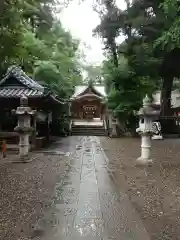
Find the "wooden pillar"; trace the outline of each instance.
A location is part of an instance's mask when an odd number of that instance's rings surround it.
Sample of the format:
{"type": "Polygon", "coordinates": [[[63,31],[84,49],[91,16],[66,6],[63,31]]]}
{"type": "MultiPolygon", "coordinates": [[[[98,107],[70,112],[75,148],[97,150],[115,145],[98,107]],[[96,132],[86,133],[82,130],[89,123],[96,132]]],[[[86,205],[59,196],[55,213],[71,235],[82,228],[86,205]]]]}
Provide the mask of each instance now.
{"type": "Polygon", "coordinates": [[[46,130],[45,128],[46,134],[46,140],[48,143],[50,139],[50,135],[49,124],[48,117],[47,116],[45,126],[46,130]]]}
{"type": "Polygon", "coordinates": [[[101,115],[101,120],[102,120],[106,119],[104,117],[104,107],[101,102],[101,110],[100,115],[101,113],[100,117],[101,115]]]}
{"type": "MultiPolygon", "coordinates": [[[[47,118],[46,118],[46,138],[48,142],[50,141],[50,122],[52,121],[50,119],[51,117],[50,117],[50,113],[47,114],[47,118]]],[[[51,116],[52,116],[52,115],[51,116]]]]}
{"type": "Polygon", "coordinates": [[[32,140],[32,145],[35,146],[36,146],[36,127],[37,129],[36,123],[37,119],[35,114],[33,117],[33,124],[32,128],[33,126],[32,140]]]}
{"type": "Polygon", "coordinates": [[[68,104],[68,116],[69,118],[72,114],[72,103],[70,101],[68,104]]]}
{"type": "Polygon", "coordinates": [[[101,120],[105,120],[105,106],[102,102],[100,106],[100,116],[101,120]]]}

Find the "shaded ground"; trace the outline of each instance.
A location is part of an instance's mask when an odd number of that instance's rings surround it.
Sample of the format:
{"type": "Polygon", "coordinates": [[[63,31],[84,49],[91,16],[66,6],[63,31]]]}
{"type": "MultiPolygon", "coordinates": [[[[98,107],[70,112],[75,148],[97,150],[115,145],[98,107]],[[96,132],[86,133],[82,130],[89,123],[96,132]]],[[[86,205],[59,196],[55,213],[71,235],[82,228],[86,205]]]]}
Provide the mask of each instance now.
{"type": "Polygon", "coordinates": [[[176,240],[180,239],[180,140],[176,139],[172,140],[153,141],[153,157],[154,163],[152,167],[140,168],[135,166],[135,159],[140,156],[140,140],[136,139],[127,139],[129,138],[115,139],[101,138],[101,143],[109,160],[107,158],[109,173],[110,171],[116,184],[116,188],[120,191],[124,191],[129,197],[131,202],[139,214],[152,240],[176,240]]]}

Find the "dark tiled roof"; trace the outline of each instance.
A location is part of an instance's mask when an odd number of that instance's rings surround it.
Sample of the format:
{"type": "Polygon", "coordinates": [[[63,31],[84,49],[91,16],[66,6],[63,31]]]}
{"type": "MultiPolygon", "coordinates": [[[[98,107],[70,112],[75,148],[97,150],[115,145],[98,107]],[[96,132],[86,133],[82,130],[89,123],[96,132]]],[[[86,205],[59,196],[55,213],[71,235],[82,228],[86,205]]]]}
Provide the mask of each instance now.
{"type": "Polygon", "coordinates": [[[41,97],[47,94],[45,92],[45,88],[29,77],[24,73],[22,69],[16,66],[13,66],[9,67],[4,78],[0,81],[0,97],[3,98],[19,98],[25,95],[28,97],[41,97]],[[6,81],[11,77],[15,78],[20,84],[20,86],[6,84],[6,81]]]}
{"type": "Polygon", "coordinates": [[[28,88],[31,89],[40,91],[44,92],[45,88],[29,77],[27,76],[21,68],[13,65],[14,66],[9,67],[5,76],[0,82],[0,87],[4,82],[5,84],[5,82],[8,78],[13,77],[19,81],[23,86],[28,88]]]}
{"type": "Polygon", "coordinates": [[[49,90],[38,83],[29,77],[24,73],[22,69],[16,66],[12,66],[10,67],[9,67],[5,76],[0,82],[0,98],[19,98],[25,95],[26,96],[32,98],[44,97],[48,96],[48,98],[52,100],[55,104],[55,102],[59,104],[64,104],[64,102],[56,98],[49,90]],[[11,77],[15,78],[20,84],[20,86],[15,85],[11,85],[6,82],[11,77]]]}
{"type": "Polygon", "coordinates": [[[24,88],[0,88],[0,97],[10,98],[14,97],[12,98],[19,98],[25,95],[28,97],[41,97],[43,96],[43,92],[36,90],[24,88]]]}

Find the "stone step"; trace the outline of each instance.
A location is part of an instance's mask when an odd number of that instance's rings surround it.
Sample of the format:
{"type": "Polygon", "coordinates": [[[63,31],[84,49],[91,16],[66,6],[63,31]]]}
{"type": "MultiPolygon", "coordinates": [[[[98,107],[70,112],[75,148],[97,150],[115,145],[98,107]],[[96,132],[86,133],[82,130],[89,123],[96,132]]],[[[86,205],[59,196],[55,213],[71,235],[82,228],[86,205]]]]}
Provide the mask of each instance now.
{"type": "Polygon", "coordinates": [[[76,136],[107,136],[107,133],[105,132],[100,132],[102,133],[98,132],[99,133],[95,132],[71,132],[71,135],[76,136]]]}
{"type": "Polygon", "coordinates": [[[71,133],[72,135],[81,136],[107,136],[107,132],[105,130],[104,126],[90,125],[73,125],[72,128],[71,133]]]}
{"type": "Polygon", "coordinates": [[[104,128],[105,127],[95,127],[97,128],[87,126],[85,127],[81,127],[77,126],[79,127],[73,127],[71,133],[72,135],[87,136],[106,136],[107,134],[104,128]]]}
{"type": "Polygon", "coordinates": [[[96,129],[94,130],[99,129],[104,129],[104,127],[96,127],[90,126],[92,127],[86,126],[73,126],[72,129],[96,129]]]}
{"type": "Polygon", "coordinates": [[[98,131],[103,132],[106,130],[104,129],[88,129],[84,128],[86,129],[72,129],[72,131],[77,132],[82,131],[95,132],[93,131],[98,132],[100,132],[98,131]]]}
{"type": "Polygon", "coordinates": [[[72,129],[104,129],[104,126],[72,126],[72,129]]]}

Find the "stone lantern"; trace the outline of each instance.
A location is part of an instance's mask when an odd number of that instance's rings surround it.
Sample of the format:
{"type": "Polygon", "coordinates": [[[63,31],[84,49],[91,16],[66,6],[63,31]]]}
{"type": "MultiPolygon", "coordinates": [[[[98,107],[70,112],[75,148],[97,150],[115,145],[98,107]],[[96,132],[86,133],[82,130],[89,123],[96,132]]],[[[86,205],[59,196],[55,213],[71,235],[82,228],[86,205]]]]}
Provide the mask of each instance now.
{"type": "Polygon", "coordinates": [[[117,120],[113,115],[112,120],[112,130],[110,136],[115,138],[116,136],[117,138],[117,129],[116,131],[117,124],[117,120]]]}
{"type": "Polygon", "coordinates": [[[107,108],[106,111],[106,118],[108,133],[108,135],[110,135],[112,127],[112,115],[111,117],[112,113],[112,110],[111,110],[107,108]]]}
{"type": "Polygon", "coordinates": [[[107,109],[106,111],[107,113],[109,125],[108,127],[109,129],[109,136],[112,137],[117,137],[117,130],[116,132],[117,120],[115,116],[114,117],[114,113],[111,109],[107,109]]]}
{"type": "Polygon", "coordinates": [[[151,100],[146,94],[146,96],[143,100],[143,106],[139,111],[138,113],[139,117],[139,128],[135,129],[137,130],[135,131],[141,135],[141,155],[137,160],[138,163],[141,164],[147,164],[152,163],[151,154],[151,136],[152,136],[154,132],[153,127],[153,120],[157,119],[157,118],[160,113],[160,111],[155,111],[151,106],[151,100]]]}
{"type": "Polygon", "coordinates": [[[20,98],[20,105],[16,110],[12,110],[12,111],[18,118],[18,124],[15,128],[14,130],[19,133],[19,154],[21,161],[24,161],[28,159],[29,150],[30,146],[29,141],[29,137],[33,129],[30,124],[31,116],[32,116],[37,112],[28,107],[28,98],[25,96],[24,96],[20,98]]]}

